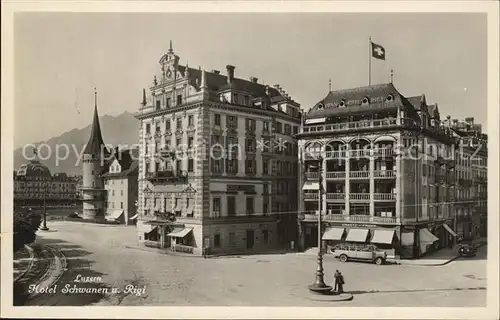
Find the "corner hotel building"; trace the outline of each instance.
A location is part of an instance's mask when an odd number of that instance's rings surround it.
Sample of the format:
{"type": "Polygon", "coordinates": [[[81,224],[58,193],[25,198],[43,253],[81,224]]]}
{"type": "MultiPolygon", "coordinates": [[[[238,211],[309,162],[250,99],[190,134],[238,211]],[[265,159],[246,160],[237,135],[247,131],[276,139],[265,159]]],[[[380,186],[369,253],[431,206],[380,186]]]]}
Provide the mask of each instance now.
{"type": "Polygon", "coordinates": [[[343,242],[372,243],[387,251],[389,256],[418,257],[431,250],[435,250],[453,243],[456,236],[470,236],[471,231],[477,237],[486,227],[486,180],[487,138],[469,117],[461,127],[457,120],[441,119],[437,104],[428,104],[424,95],[406,98],[390,83],[336,91],[332,91],[306,114],[299,135],[299,208],[301,212],[298,217],[299,232],[298,245],[301,250],[318,245],[318,214],[321,202],[323,220],[322,227],[322,240],[328,245],[343,242]],[[475,159],[470,159],[479,145],[483,146],[475,159]],[[468,221],[477,227],[463,226],[463,221],[468,221]],[[465,141],[466,148],[456,148],[465,141]],[[320,183],[324,190],[319,192],[320,183]]]}
{"type": "Polygon", "coordinates": [[[144,89],[142,107],[136,116],[140,123],[139,194],[138,207],[137,240],[144,245],[175,250],[198,255],[206,253],[213,254],[267,251],[285,246],[297,236],[297,158],[298,148],[292,137],[299,131],[301,115],[300,105],[294,101],[277,85],[272,87],[258,83],[257,77],[246,80],[235,77],[235,67],[228,64],[225,76],[216,70],[208,71],[179,64],[179,58],[171,47],[160,60],[161,74],[155,77],[147,98],[144,89]]]}

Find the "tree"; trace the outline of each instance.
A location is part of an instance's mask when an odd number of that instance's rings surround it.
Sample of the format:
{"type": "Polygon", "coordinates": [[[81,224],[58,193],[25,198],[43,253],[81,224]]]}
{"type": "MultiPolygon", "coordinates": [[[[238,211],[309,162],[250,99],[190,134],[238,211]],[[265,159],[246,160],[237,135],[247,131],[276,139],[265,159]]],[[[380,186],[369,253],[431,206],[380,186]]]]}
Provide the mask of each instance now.
{"type": "Polygon", "coordinates": [[[42,219],[40,214],[33,211],[30,209],[26,211],[19,211],[14,213],[13,234],[14,252],[16,252],[24,247],[24,245],[34,242],[36,237],[36,232],[40,226],[42,219]]]}

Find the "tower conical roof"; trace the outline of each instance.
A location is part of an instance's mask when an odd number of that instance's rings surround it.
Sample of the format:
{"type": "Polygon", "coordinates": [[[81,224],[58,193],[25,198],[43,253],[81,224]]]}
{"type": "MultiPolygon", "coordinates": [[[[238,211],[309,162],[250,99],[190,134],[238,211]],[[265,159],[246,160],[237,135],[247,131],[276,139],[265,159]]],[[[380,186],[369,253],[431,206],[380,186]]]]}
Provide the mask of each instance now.
{"type": "Polygon", "coordinates": [[[87,144],[83,154],[88,154],[97,155],[104,151],[104,144],[101,132],[97,108],[97,103],[95,106],[92,126],[91,129],[90,137],[87,144]]]}

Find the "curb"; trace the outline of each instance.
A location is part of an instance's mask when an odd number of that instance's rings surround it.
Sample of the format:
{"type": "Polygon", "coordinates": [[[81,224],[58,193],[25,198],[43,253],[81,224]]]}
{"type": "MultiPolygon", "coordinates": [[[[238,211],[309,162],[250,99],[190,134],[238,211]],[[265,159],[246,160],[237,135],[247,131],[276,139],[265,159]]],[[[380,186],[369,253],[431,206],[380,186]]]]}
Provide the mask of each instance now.
{"type": "MultiPolygon", "coordinates": [[[[49,288],[55,284],[61,277],[66,269],[67,265],[67,261],[65,256],[60,251],[53,248],[49,246],[45,246],[53,255],[50,262],[49,266],[47,270],[35,285],[38,286],[45,281],[48,281],[57,271],[58,273],[48,284],[43,286],[45,288],[49,288]]],[[[35,297],[42,292],[35,291],[29,295],[30,299],[35,297]]]]}
{"type": "Polygon", "coordinates": [[[353,300],[353,295],[350,293],[343,293],[339,295],[314,295],[308,296],[309,300],[317,301],[330,302],[336,302],[349,301],[353,300]]]}

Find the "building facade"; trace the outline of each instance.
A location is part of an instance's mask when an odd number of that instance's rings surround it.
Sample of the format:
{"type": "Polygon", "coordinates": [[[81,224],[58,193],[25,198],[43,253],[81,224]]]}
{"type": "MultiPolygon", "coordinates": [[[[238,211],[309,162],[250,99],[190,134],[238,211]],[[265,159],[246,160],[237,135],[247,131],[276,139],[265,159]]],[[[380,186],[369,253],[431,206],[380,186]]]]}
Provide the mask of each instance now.
{"type": "Polygon", "coordinates": [[[142,107],[137,116],[140,122],[139,201],[139,214],[137,226],[138,241],[145,245],[184,251],[196,254],[209,254],[264,251],[287,245],[295,239],[297,202],[295,196],[297,189],[297,147],[292,136],[298,132],[300,124],[300,105],[294,101],[278,86],[272,87],[260,84],[256,78],[246,80],[235,77],[235,67],[227,65],[227,76],[216,70],[208,71],[180,65],[179,60],[171,48],[160,60],[161,72],[159,78],[155,76],[148,101],[144,90],[142,107]]]}
{"type": "Polygon", "coordinates": [[[389,256],[418,257],[429,251],[454,244],[456,235],[455,194],[457,189],[456,166],[466,156],[456,151],[458,140],[449,118],[442,121],[437,104],[427,104],[425,95],[405,98],[391,83],[331,92],[304,117],[299,139],[299,200],[301,213],[299,217],[299,247],[303,249],[318,246],[318,213],[320,209],[323,215],[322,238],[329,245],[342,242],[372,243],[387,251],[389,256]]]}
{"type": "Polygon", "coordinates": [[[52,175],[49,169],[37,160],[32,160],[22,166],[16,171],[14,171],[14,203],[15,207],[20,206],[30,206],[32,207],[43,206],[44,200],[47,206],[72,206],[77,205],[79,198],[77,190],[78,179],[74,177],[70,176],[65,173],[56,173],[52,175]]]}
{"type": "Polygon", "coordinates": [[[137,217],[137,211],[136,204],[138,197],[138,164],[139,154],[138,149],[126,150],[121,150],[115,149],[112,159],[110,159],[107,172],[103,174],[104,184],[106,191],[106,219],[119,221],[127,225],[134,224],[137,217]]]}

